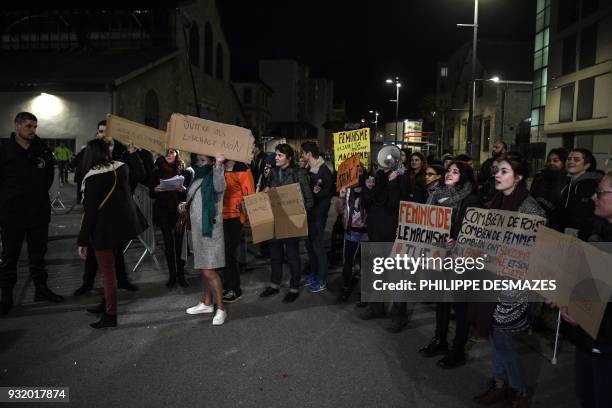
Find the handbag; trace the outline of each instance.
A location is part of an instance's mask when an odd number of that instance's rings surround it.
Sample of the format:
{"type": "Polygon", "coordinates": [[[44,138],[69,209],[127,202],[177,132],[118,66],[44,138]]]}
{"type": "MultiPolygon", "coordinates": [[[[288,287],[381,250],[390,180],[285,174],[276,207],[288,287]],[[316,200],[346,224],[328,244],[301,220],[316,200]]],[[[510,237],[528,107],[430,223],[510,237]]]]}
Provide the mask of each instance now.
{"type": "Polygon", "coordinates": [[[183,203],[179,204],[179,209],[178,207],[179,215],[178,219],[175,225],[175,231],[179,232],[185,230],[191,230],[190,209],[191,204],[196,194],[201,187],[201,183],[194,192],[189,200],[182,206],[183,203]]]}

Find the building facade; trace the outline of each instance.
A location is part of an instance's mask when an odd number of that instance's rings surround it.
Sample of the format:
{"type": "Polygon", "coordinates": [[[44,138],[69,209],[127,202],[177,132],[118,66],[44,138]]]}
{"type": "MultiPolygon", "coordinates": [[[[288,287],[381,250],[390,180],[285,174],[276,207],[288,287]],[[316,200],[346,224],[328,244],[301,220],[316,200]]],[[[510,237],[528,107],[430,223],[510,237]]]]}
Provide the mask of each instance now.
{"type": "Polygon", "coordinates": [[[272,115],[270,105],[274,92],[271,87],[262,81],[252,81],[234,82],[233,84],[243,109],[244,113],[245,119],[255,138],[260,140],[267,135],[267,130],[271,121],[272,115]]]}

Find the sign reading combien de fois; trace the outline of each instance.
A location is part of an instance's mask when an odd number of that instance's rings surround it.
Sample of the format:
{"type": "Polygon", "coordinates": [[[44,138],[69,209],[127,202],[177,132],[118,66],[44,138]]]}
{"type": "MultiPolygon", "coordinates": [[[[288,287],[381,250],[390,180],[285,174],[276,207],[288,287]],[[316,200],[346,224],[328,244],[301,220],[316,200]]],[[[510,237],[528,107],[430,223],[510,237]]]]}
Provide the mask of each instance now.
{"type": "Polygon", "coordinates": [[[362,164],[367,168],[369,164],[370,154],[371,149],[370,144],[370,128],[362,128],[356,130],[333,133],[334,147],[334,154],[335,170],[337,171],[343,162],[356,154],[360,154],[362,164]]]}
{"type": "Polygon", "coordinates": [[[165,155],[168,141],[166,132],[114,115],[110,114],[107,117],[107,132],[108,136],[118,141],[127,145],[132,144],[137,147],[142,148],[160,154],[165,155]]]}
{"type": "Polygon", "coordinates": [[[228,159],[249,164],[252,159],[252,152],[254,141],[254,137],[249,129],[186,115],[173,113],[168,128],[168,146],[194,153],[203,154],[213,156],[217,154],[222,154],[228,159]]]}

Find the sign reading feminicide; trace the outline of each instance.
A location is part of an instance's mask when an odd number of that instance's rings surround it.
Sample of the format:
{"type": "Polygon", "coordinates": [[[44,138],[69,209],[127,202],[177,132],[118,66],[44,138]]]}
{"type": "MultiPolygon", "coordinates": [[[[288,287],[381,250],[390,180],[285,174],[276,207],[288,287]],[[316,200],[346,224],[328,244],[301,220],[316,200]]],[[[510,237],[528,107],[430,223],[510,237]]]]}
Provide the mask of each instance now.
{"type": "Polygon", "coordinates": [[[228,159],[250,164],[252,153],[254,138],[249,129],[190,116],[174,113],[171,117],[168,129],[168,147],[176,148],[190,152],[213,156],[217,154],[222,154],[228,159]]]}
{"type": "Polygon", "coordinates": [[[417,257],[422,255],[433,258],[438,258],[443,257],[446,251],[446,243],[450,236],[451,224],[452,208],[423,204],[412,202],[400,201],[397,235],[392,252],[393,255],[401,255],[405,254],[412,257],[417,257]]]}
{"type": "Polygon", "coordinates": [[[466,211],[457,241],[458,256],[478,258],[485,256],[485,269],[500,276],[522,279],[526,279],[529,260],[535,244],[537,229],[546,222],[543,217],[509,211],[480,209],[470,207],[466,211]]]}
{"type": "Polygon", "coordinates": [[[334,149],[335,169],[338,170],[341,163],[356,154],[361,154],[361,161],[367,169],[369,164],[370,150],[370,128],[362,128],[356,130],[333,133],[334,149]]]}
{"type": "Polygon", "coordinates": [[[359,184],[359,168],[361,157],[361,155],[357,154],[344,161],[339,167],[337,171],[337,179],[336,181],[337,191],[339,191],[343,188],[348,188],[356,186],[359,184]]]}
{"type": "Polygon", "coordinates": [[[137,147],[142,148],[160,154],[165,155],[168,140],[166,132],[114,115],[110,114],[107,117],[107,135],[112,138],[127,145],[132,144],[137,147]]]}

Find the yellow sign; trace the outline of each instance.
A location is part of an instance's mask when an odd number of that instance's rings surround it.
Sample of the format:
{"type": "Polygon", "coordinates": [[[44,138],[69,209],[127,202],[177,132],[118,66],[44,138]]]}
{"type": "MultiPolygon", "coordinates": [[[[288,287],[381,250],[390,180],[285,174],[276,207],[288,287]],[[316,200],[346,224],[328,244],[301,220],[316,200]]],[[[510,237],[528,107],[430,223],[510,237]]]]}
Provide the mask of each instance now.
{"type": "Polygon", "coordinates": [[[333,133],[335,166],[336,172],[343,162],[356,154],[361,154],[361,163],[368,169],[370,154],[370,128],[363,128],[355,130],[333,133]]]}

